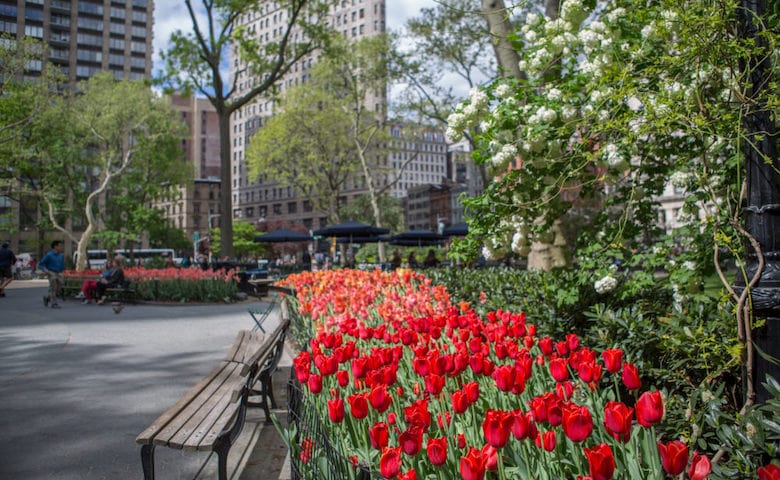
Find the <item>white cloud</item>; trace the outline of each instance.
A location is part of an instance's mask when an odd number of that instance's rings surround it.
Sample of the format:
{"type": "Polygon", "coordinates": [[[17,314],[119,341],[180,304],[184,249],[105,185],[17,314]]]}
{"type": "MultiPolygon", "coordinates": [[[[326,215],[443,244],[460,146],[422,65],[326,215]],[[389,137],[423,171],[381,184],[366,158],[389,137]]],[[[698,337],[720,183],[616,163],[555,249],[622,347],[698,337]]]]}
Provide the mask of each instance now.
{"type": "Polygon", "coordinates": [[[159,0],[155,2],[154,21],[153,56],[153,63],[155,72],[161,68],[161,52],[167,49],[170,37],[173,32],[178,29],[191,30],[189,16],[183,1],[176,0],[159,0]]]}
{"type": "Polygon", "coordinates": [[[386,0],[387,25],[390,30],[400,30],[405,24],[408,19],[417,16],[422,8],[433,8],[438,3],[434,0],[386,0]]]}

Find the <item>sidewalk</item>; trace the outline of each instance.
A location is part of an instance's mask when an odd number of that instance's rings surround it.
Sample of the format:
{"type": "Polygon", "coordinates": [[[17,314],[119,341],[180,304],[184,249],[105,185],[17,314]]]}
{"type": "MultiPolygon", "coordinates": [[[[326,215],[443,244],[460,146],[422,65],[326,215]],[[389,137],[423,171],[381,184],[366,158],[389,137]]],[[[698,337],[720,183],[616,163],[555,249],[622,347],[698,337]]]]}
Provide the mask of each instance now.
{"type": "MultiPolygon", "coordinates": [[[[139,448],[134,439],[152,421],[175,402],[222,358],[239,330],[252,328],[254,324],[246,309],[261,302],[214,305],[128,305],[118,315],[108,306],[84,305],[77,301],[65,301],[61,309],[44,308],[42,298],[46,291],[45,280],[13,281],[0,301],[0,400],[4,410],[0,422],[0,478],[17,480],[60,479],[142,479],[139,448]]],[[[276,479],[287,451],[272,424],[266,425],[261,411],[253,414],[242,433],[244,450],[237,444],[231,451],[231,464],[243,467],[234,472],[233,479],[276,479]]],[[[207,453],[174,451],[161,447],[155,451],[156,474],[159,479],[217,478],[206,474],[217,466],[207,453]]],[[[280,370],[273,376],[280,416],[286,420],[286,383],[291,363],[289,354],[282,358],[280,370]]],[[[277,314],[266,322],[270,329],[279,323],[277,314]]]]}

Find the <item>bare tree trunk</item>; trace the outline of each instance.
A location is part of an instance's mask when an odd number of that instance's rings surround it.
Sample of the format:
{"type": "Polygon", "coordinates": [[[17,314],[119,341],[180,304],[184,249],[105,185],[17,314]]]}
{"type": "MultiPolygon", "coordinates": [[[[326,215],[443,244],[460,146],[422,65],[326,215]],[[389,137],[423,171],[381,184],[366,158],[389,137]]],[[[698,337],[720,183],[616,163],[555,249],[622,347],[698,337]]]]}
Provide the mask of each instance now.
{"type": "Polygon", "coordinates": [[[525,78],[525,74],[520,70],[519,65],[520,57],[508,39],[509,35],[514,31],[511,23],[503,0],[482,0],[481,12],[487,23],[499,69],[503,76],[519,78],[525,78]]]}
{"type": "MultiPolygon", "coordinates": [[[[519,55],[508,39],[513,29],[503,0],[482,0],[482,14],[485,18],[491,35],[497,61],[502,74],[506,77],[525,78],[525,74],[519,68],[519,55]]],[[[562,233],[560,220],[556,220],[551,227],[549,241],[538,239],[533,241],[528,258],[528,268],[532,270],[542,270],[547,271],[555,267],[567,265],[567,257],[566,252],[568,245],[562,233]]],[[[559,0],[545,0],[545,12],[546,16],[553,19],[558,17],[559,0]]],[[[543,221],[543,215],[536,219],[537,223],[543,221]]]]}
{"type": "Polygon", "coordinates": [[[233,239],[233,224],[232,220],[233,216],[232,205],[232,173],[231,150],[230,113],[223,108],[217,110],[218,116],[220,136],[220,210],[218,219],[218,223],[220,228],[221,248],[220,254],[231,258],[234,256],[233,239]]]}

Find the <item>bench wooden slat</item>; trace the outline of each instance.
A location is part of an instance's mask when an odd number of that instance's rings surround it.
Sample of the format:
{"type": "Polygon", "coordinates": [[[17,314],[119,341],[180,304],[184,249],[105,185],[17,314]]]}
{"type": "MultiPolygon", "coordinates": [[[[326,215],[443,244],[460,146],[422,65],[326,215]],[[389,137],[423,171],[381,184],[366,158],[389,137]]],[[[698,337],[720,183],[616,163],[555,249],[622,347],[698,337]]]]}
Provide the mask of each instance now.
{"type": "Polygon", "coordinates": [[[240,402],[232,402],[225,405],[224,408],[217,408],[209,414],[209,417],[204,421],[204,425],[210,423],[210,428],[205,428],[199,429],[188,439],[187,443],[184,447],[185,450],[192,450],[207,451],[212,450],[213,446],[219,435],[225,431],[233,422],[235,417],[238,413],[240,406],[240,402]]]}
{"type": "Polygon", "coordinates": [[[266,340],[267,335],[259,332],[242,330],[226,356],[224,360],[249,365],[251,365],[251,358],[252,354],[262,347],[266,340]]]}
{"type": "Polygon", "coordinates": [[[204,444],[204,449],[209,449],[218,435],[232,423],[233,416],[237,410],[239,405],[238,398],[234,399],[230,392],[226,391],[222,394],[214,394],[206,400],[186,423],[180,427],[177,433],[167,443],[168,447],[190,450],[198,450],[204,439],[211,438],[212,444],[204,444]]]}
{"type": "MultiPolygon", "coordinates": [[[[166,445],[177,448],[170,444],[172,438],[200,412],[201,418],[208,411],[202,410],[203,404],[214,398],[227,397],[231,402],[237,399],[241,388],[240,365],[228,362],[220,362],[225,365],[222,370],[207,387],[200,392],[182,409],[168,423],[155,437],[153,441],[155,445],[166,445]]],[[[196,417],[196,426],[200,421],[196,417]]]]}
{"type": "Polygon", "coordinates": [[[283,332],[283,322],[269,335],[264,335],[264,338],[261,344],[259,344],[259,348],[254,348],[247,351],[242,363],[250,367],[261,363],[261,357],[264,357],[271,353],[273,346],[278,338],[283,332]]]}
{"type": "Polygon", "coordinates": [[[169,425],[186,409],[193,403],[196,403],[195,408],[222,385],[232,372],[236,371],[236,364],[228,362],[220,362],[220,364],[216,367],[205,377],[180,398],[176,404],[167,410],[136,438],[136,442],[142,444],[158,444],[157,437],[162,435],[162,438],[169,438],[176,432],[170,430],[176,428],[176,425],[169,425]]]}

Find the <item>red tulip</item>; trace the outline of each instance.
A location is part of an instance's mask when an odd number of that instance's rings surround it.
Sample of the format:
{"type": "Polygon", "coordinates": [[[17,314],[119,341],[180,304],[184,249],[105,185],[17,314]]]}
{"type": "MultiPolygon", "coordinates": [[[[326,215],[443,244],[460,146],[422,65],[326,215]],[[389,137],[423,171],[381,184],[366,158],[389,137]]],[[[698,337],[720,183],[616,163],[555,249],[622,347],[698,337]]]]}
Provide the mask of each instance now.
{"type": "Polygon", "coordinates": [[[547,411],[546,404],[543,398],[538,396],[531,399],[528,403],[530,408],[530,412],[533,416],[533,418],[537,423],[541,423],[547,421],[547,411]]]}
{"type": "Polygon", "coordinates": [[[631,431],[634,409],[620,402],[608,401],[604,409],[604,425],[607,433],[617,440],[625,443],[629,440],[631,431]]]}
{"type": "Polygon", "coordinates": [[[552,354],[553,350],[553,340],[549,337],[545,337],[539,340],[538,345],[544,355],[548,356],[552,354]]]}
{"type": "Polygon", "coordinates": [[[423,431],[419,426],[412,426],[401,433],[399,437],[399,443],[404,453],[410,456],[414,456],[422,449],[423,431]]]}
{"type": "Polygon", "coordinates": [[[459,390],[452,393],[452,404],[453,412],[457,414],[464,413],[467,409],[469,405],[467,394],[460,390],[459,390]]]}
{"type": "Polygon", "coordinates": [[[699,454],[698,452],[694,452],[694,453],[688,473],[690,480],[701,480],[706,479],[711,471],[711,461],[704,455],[699,454]]]}
{"type": "Polygon", "coordinates": [[[447,440],[445,436],[440,438],[428,438],[427,446],[426,450],[427,450],[428,457],[432,464],[436,466],[441,466],[447,461],[447,440]]]}
{"type": "Polygon", "coordinates": [[[315,394],[319,394],[322,390],[322,376],[315,374],[310,374],[307,381],[308,385],[310,391],[315,394]]]}
{"type": "Polygon", "coordinates": [[[574,383],[570,381],[566,381],[564,382],[560,382],[556,384],[556,395],[562,400],[568,400],[572,397],[575,387],[574,383]]]}
{"type": "Polygon", "coordinates": [[[511,429],[513,435],[519,440],[532,437],[531,433],[532,429],[533,421],[530,417],[530,413],[525,413],[520,410],[516,410],[512,412],[513,422],[511,429]]]}
{"type": "Polygon", "coordinates": [[[430,394],[435,396],[439,394],[445,386],[446,378],[443,376],[435,374],[431,374],[425,377],[426,392],[430,393],[430,394]]]}
{"type": "Polygon", "coordinates": [[[345,388],[349,383],[349,372],[345,370],[340,370],[336,372],[336,376],[338,384],[340,387],[345,388]]]}
{"type": "Polygon", "coordinates": [[[780,480],[780,466],[773,464],[768,464],[768,465],[758,468],[757,473],[760,480],[780,480]]]}
{"type": "Polygon", "coordinates": [[[514,370],[513,366],[509,365],[503,365],[494,369],[492,377],[495,381],[498,389],[502,391],[507,392],[511,391],[514,385],[514,370]]]}
{"type": "Polygon", "coordinates": [[[646,392],[641,395],[637,401],[635,407],[637,420],[642,426],[647,428],[658,423],[662,420],[664,413],[663,399],[659,391],[654,391],[652,392],[646,392]]]}
{"type": "Polygon", "coordinates": [[[620,371],[622,367],[622,363],[623,351],[620,349],[607,349],[602,352],[602,357],[604,361],[605,368],[612,373],[616,373],[620,371]]]}
{"type": "Polygon", "coordinates": [[[550,372],[553,378],[558,382],[563,382],[569,378],[568,361],[564,358],[554,358],[550,360],[549,367],[550,372]]]}
{"type": "Polygon", "coordinates": [[[485,439],[488,444],[497,448],[501,448],[507,443],[514,420],[510,413],[498,410],[489,409],[486,413],[482,426],[485,439]]]}
{"type": "Polygon", "coordinates": [[[461,433],[462,434],[457,434],[457,438],[456,436],[458,448],[462,449],[466,447],[466,442],[465,435],[461,433]]]}
{"type": "Polygon", "coordinates": [[[335,423],[340,423],[344,418],[344,402],[342,398],[335,398],[327,401],[328,414],[331,421],[335,423]]]}
{"type": "Polygon", "coordinates": [[[584,451],[589,463],[589,473],[593,480],[611,480],[616,466],[613,454],[610,447],[607,444],[603,443],[590,449],[585,447],[584,451]]]}
{"type": "Polygon", "coordinates": [[[403,473],[402,473],[398,476],[398,480],[417,480],[416,471],[414,470],[409,470],[403,473]]]}
{"type": "Polygon", "coordinates": [[[387,447],[383,449],[380,461],[380,472],[382,476],[388,479],[396,477],[400,471],[402,460],[400,447],[387,447]]]}
{"type": "Polygon", "coordinates": [[[667,473],[672,476],[676,476],[682,473],[687,465],[689,453],[687,445],[681,441],[675,440],[665,444],[659,443],[658,447],[661,459],[662,466],[667,473]]]}
{"type": "Polygon", "coordinates": [[[308,351],[302,351],[294,360],[294,367],[297,381],[303,384],[307,382],[310,374],[310,368],[311,360],[310,355],[308,351]]]}
{"type": "Polygon", "coordinates": [[[488,471],[496,471],[498,466],[498,452],[496,448],[490,445],[485,444],[481,450],[482,455],[485,462],[485,469],[488,471]]]}
{"type": "Polygon", "coordinates": [[[574,351],[578,349],[580,344],[580,340],[576,334],[571,333],[566,335],[566,341],[569,351],[574,351]]]}
{"type": "Polygon", "coordinates": [[[428,402],[424,398],[416,401],[411,405],[404,408],[404,417],[406,422],[411,425],[420,427],[421,430],[426,431],[431,424],[431,416],[428,407],[428,402]]]}
{"type": "Polygon", "coordinates": [[[555,450],[557,443],[557,438],[556,434],[554,430],[550,430],[545,432],[541,432],[534,440],[536,445],[541,448],[549,452],[555,450]]]}
{"type": "Polygon", "coordinates": [[[561,402],[560,398],[550,392],[546,392],[542,397],[545,403],[547,422],[552,426],[557,426],[561,425],[563,416],[562,402],[561,402]]]}
{"type": "Polygon", "coordinates": [[[365,418],[368,414],[368,402],[364,393],[360,393],[351,395],[347,398],[352,416],[357,419],[361,419],[365,418]]]}
{"type": "Polygon", "coordinates": [[[598,364],[594,361],[585,361],[578,364],[576,368],[579,376],[581,380],[587,383],[596,382],[601,379],[602,373],[602,366],[598,364]]]}
{"type": "Polygon", "coordinates": [[[581,442],[589,437],[593,430],[593,421],[591,413],[586,406],[572,404],[568,404],[563,407],[563,414],[562,425],[564,433],[568,438],[574,442],[581,442]]]}
{"type": "Polygon", "coordinates": [[[625,386],[630,390],[638,390],[641,386],[641,379],[640,379],[637,367],[633,364],[629,363],[624,363],[623,368],[622,376],[622,380],[625,386]]]}
{"type": "Polygon", "coordinates": [[[560,341],[555,343],[555,350],[559,356],[567,356],[569,353],[569,349],[567,343],[564,341],[560,341]]]}
{"type": "Polygon", "coordinates": [[[463,391],[467,394],[469,403],[472,404],[478,400],[480,391],[478,382],[470,382],[463,386],[463,391]]]}
{"type": "Polygon", "coordinates": [[[387,392],[386,386],[382,385],[378,385],[373,388],[369,394],[369,400],[372,406],[377,412],[382,413],[388,409],[392,402],[392,398],[387,392]]]}
{"type": "Polygon", "coordinates": [[[470,447],[468,453],[460,459],[459,466],[460,473],[463,480],[482,480],[484,477],[486,467],[486,463],[481,451],[473,447],[470,447]]]}
{"type": "Polygon", "coordinates": [[[381,450],[388,445],[389,439],[389,426],[384,422],[377,422],[372,426],[368,428],[369,437],[372,447],[378,450],[381,450]]]}

